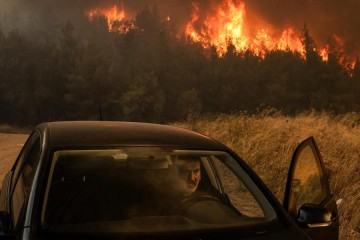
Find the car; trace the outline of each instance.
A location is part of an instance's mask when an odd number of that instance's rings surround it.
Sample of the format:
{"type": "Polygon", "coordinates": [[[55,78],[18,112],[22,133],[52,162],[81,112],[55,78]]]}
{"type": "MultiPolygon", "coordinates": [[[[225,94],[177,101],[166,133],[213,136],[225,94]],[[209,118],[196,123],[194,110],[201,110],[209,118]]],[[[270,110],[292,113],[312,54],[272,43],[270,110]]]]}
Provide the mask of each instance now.
{"type": "Polygon", "coordinates": [[[338,239],[339,224],[336,202],[330,190],[326,173],[317,145],[313,137],[306,139],[296,148],[290,166],[283,205],[281,204],[251,168],[236,153],[220,142],[196,132],[178,127],[149,123],[102,121],[64,121],[38,124],[29,136],[12,168],[4,179],[0,195],[0,239],[15,239],[293,239],[338,239]]]}

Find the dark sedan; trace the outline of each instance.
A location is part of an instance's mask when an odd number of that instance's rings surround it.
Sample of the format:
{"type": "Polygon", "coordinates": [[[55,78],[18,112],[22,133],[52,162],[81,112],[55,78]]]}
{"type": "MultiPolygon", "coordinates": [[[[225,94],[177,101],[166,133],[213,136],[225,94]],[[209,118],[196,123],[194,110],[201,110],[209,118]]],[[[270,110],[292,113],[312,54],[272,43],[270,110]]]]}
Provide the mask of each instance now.
{"type": "Polygon", "coordinates": [[[324,166],[314,139],[310,137],[298,146],[291,162],[283,206],[280,204],[264,184],[244,161],[226,146],[206,136],[185,129],[156,124],[121,122],[94,122],[57,122],[41,124],[35,128],[29,137],[10,172],[5,177],[0,195],[0,239],[165,239],[338,239],[338,229],[337,208],[324,171],[324,166]]]}

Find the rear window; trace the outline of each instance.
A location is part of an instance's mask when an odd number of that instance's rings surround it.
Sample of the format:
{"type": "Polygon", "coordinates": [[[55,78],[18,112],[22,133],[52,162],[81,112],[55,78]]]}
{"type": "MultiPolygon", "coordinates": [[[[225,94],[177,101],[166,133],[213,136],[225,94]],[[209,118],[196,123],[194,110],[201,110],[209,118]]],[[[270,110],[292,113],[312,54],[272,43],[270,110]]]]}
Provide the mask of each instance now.
{"type": "Polygon", "coordinates": [[[104,231],[127,233],[144,232],[182,231],[207,228],[221,228],[252,225],[271,221],[277,218],[275,212],[265,197],[247,174],[228,153],[219,151],[202,151],[171,149],[165,149],[153,147],[130,147],[121,149],[69,150],[56,151],[53,155],[41,216],[41,222],[44,227],[59,226],[70,226],[71,231],[86,226],[87,231],[104,231]]]}

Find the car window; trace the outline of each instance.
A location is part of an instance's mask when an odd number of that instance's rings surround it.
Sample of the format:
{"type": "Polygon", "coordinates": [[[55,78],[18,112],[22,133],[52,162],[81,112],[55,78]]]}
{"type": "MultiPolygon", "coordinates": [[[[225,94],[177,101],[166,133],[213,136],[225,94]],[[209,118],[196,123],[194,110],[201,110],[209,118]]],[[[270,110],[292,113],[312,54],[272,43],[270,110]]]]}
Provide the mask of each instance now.
{"type": "Polygon", "coordinates": [[[41,151],[39,138],[35,143],[29,154],[25,159],[22,167],[19,171],[19,176],[17,179],[13,192],[11,196],[12,214],[13,222],[16,227],[19,220],[19,217],[22,210],[25,202],[29,196],[32,183],[36,168],[40,158],[40,151],[41,151]]]}
{"type": "Polygon", "coordinates": [[[225,193],[234,207],[239,211],[244,214],[248,216],[255,217],[264,217],[264,213],[257,201],[241,180],[227,167],[225,166],[223,162],[215,158],[212,162],[213,162],[216,168],[219,175],[219,179],[221,179],[221,184],[225,193]]]}
{"type": "Polygon", "coordinates": [[[222,227],[231,227],[263,223],[275,219],[276,215],[274,210],[256,185],[246,173],[228,153],[219,151],[201,151],[148,147],[128,147],[121,149],[76,150],[59,150],[53,153],[41,216],[41,222],[44,227],[71,225],[82,223],[96,223],[97,227],[101,223],[111,222],[117,225],[116,231],[130,232],[183,230],[222,227]]]}
{"type": "Polygon", "coordinates": [[[296,167],[294,173],[291,187],[291,191],[293,192],[296,202],[296,213],[299,209],[304,203],[313,204],[320,204],[324,200],[327,195],[326,181],[325,181],[321,166],[317,160],[315,150],[308,144],[299,154],[296,163],[296,167]]]}
{"type": "Polygon", "coordinates": [[[39,137],[38,133],[35,132],[30,135],[30,136],[27,140],[18,157],[16,162],[14,166],[14,171],[12,179],[12,186],[14,186],[15,182],[17,179],[19,175],[20,169],[22,168],[24,161],[25,157],[27,156],[34,145],[34,143],[39,137]]]}

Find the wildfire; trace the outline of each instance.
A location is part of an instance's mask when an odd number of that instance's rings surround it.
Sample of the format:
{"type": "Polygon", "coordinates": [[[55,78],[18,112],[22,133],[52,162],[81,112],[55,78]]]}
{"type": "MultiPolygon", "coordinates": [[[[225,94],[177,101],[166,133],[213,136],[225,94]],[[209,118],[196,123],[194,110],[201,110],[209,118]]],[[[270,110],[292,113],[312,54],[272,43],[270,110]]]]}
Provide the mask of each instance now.
{"type": "Polygon", "coordinates": [[[291,49],[292,50],[297,50],[300,52],[304,52],[304,50],[301,42],[298,36],[295,32],[291,27],[289,27],[282,32],[282,35],[277,44],[277,48],[281,50],[291,49]]]}
{"type": "Polygon", "coordinates": [[[235,46],[236,50],[240,50],[245,49],[248,44],[248,39],[244,34],[244,24],[245,4],[241,1],[239,5],[229,0],[228,0],[218,8],[213,16],[208,16],[203,23],[201,29],[197,29],[194,25],[198,24],[200,8],[199,3],[195,2],[193,4],[193,12],[190,20],[185,29],[185,34],[190,37],[193,41],[202,43],[201,44],[206,48],[214,45],[219,53],[222,54],[226,52],[229,41],[235,46]]]}
{"type": "Polygon", "coordinates": [[[107,21],[109,31],[123,31],[124,27],[120,25],[116,25],[116,23],[121,23],[121,21],[125,19],[125,12],[123,4],[119,7],[116,5],[106,8],[102,8],[98,7],[90,10],[86,12],[87,15],[91,22],[95,17],[100,17],[98,16],[104,17],[107,21]]]}
{"type": "MultiPolygon", "coordinates": [[[[201,43],[206,49],[213,45],[220,56],[226,53],[229,42],[235,47],[235,51],[239,52],[246,50],[251,50],[258,55],[262,55],[268,50],[276,49],[296,51],[304,55],[304,50],[299,37],[300,34],[296,33],[291,26],[283,30],[281,36],[276,36],[275,31],[269,26],[262,26],[256,27],[246,22],[246,14],[245,3],[241,0],[223,0],[221,4],[213,5],[213,10],[206,13],[201,13],[200,6],[198,2],[193,3],[193,8],[191,18],[187,24],[185,30],[185,35],[189,37],[192,41],[201,43]],[[250,33],[250,26],[253,30],[253,33],[250,33]]],[[[325,48],[320,51],[323,60],[327,60],[327,49],[325,48]]]]}
{"type": "MultiPolygon", "coordinates": [[[[261,22],[261,16],[249,18],[247,18],[244,0],[213,0],[211,5],[201,5],[202,1],[196,1],[194,0],[192,4],[192,12],[190,18],[185,26],[185,36],[192,41],[199,43],[205,48],[214,47],[220,56],[224,55],[227,51],[230,43],[234,46],[234,51],[239,52],[250,50],[260,56],[264,56],[267,51],[276,50],[280,50],[298,52],[305,58],[305,50],[301,41],[299,31],[295,31],[293,27],[289,26],[283,29],[273,26],[265,21],[261,22]]],[[[88,10],[86,14],[91,22],[96,17],[104,17],[107,21],[109,31],[123,33],[135,28],[133,20],[127,20],[128,16],[125,15],[124,3],[106,7],[98,7],[88,10]]],[[[323,61],[328,61],[331,49],[328,45],[317,50],[323,61]]],[[[343,49],[345,41],[338,36],[334,35],[333,37],[336,45],[343,49]]],[[[170,21],[172,20],[170,15],[165,15],[164,21],[170,21]]]]}

